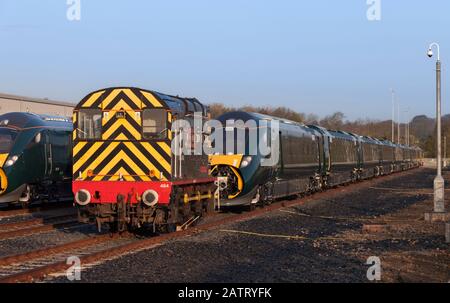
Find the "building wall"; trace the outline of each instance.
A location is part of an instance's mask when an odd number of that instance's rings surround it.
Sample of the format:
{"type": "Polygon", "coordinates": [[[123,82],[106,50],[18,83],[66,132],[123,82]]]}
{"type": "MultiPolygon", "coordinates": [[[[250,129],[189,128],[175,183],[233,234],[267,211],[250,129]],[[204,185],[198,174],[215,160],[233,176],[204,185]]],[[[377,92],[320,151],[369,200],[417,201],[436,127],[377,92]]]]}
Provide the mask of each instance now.
{"type": "Polygon", "coordinates": [[[36,100],[28,101],[25,99],[16,99],[12,97],[4,97],[0,96],[0,114],[11,112],[29,112],[39,114],[45,114],[61,116],[67,117],[71,117],[73,108],[70,104],[60,104],[56,102],[52,104],[52,101],[42,100],[43,101],[36,100]]]}

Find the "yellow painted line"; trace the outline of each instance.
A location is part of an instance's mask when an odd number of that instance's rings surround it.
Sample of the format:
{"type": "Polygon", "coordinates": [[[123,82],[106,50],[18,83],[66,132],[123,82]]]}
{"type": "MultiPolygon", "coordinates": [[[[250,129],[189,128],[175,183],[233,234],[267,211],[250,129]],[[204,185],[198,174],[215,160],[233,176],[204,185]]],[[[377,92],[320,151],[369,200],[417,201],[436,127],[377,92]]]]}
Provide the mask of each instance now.
{"type": "Polygon", "coordinates": [[[164,169],[170,173],[171,173],[171,165],[158,153],[150,143],[146,142],[142,142],[142,146],[143,145],[145,149],[147,149],[154,158],[162,165],[164,169]]]}
{"type": "Polygon", "coordinates": [[[73,152],[73,156],[76,156],[81,149],[88,143],[86,142],[81,142],[77,143],[74,147],[73,152]]]}
{"type": "Polygon", "coordinates": [[[73,172],[77,172],[82,165],[89,159],[90,159],[95,152],[103,145],[103,142],[96,142],[75,164],[74,162],[73,171],[73,172]]]}
{"type": "Polygon", "coordinates": [[[303,236],[293,235],[286,235],[268,234],[264,234],[260,233],[243,231],[235,230],[228,230],[224,229],[219,231],[223,232],[248,235],[263,237],[278,238],[290,239],[301,240],[305,240],[310,239],[303,236]]]}
{"type": "Polygon", "coordinates": [[[142,93],[149,102],[155,107],[162,107],[162,105],[153,95],[153,94],[147,92],[141,91],[142,93]]]}
{"type": "Polygon", "coordinates": [[[81,106],[83,107],[91,107],[93,103],[95,103],[98,99],[105,91],[101,91],[96,93],[95,93],[91,95],[87,101],[81,106]]]}

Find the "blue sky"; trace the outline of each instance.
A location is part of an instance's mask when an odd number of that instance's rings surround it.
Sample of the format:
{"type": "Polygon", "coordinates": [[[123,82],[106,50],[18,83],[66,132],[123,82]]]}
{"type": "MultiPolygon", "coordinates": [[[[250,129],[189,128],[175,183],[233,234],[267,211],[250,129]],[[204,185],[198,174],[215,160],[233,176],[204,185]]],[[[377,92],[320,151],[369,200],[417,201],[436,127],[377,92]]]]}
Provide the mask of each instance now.
{"type": "Polygon", "coordinates": [[[206,103],[222,102],[228,105],[284,105],[295,110],[324,116],[335,111],[343,111],[349,119],[364,118],[387,119],[391,117],[390,87],[394,87],[403,108],[411,107],[411,115],[422,114],[434,117],[434,61],[425,57],[429,42],[438,41],[441,45],[441,55],[443,62],[443,112],[448,113],[446,63],[450,64],[450,17],[450,0],[381,0],[381,21],[370,21],[366,19],[367,0],[290,1],[238,0],[217,1],[205,0],[139,1],[81,0],[81,21],[68,22],[66,0],[0,0],[0,92],[77,102],[90,91],[109,86],[135,86],[183,96],[194,96],[206,103]]]}

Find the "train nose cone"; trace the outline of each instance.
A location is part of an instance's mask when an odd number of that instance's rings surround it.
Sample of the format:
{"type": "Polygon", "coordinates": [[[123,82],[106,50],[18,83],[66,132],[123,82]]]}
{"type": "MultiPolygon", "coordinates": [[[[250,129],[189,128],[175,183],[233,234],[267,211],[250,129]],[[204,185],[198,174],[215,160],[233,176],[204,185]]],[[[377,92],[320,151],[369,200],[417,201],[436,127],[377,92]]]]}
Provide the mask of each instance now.
{"type": "Polygon", "coordinates": [[[0,195],[4,193],[7,190],[8,184],[7,176],[6,175],[2,168],[0,168],[0,195]]]}

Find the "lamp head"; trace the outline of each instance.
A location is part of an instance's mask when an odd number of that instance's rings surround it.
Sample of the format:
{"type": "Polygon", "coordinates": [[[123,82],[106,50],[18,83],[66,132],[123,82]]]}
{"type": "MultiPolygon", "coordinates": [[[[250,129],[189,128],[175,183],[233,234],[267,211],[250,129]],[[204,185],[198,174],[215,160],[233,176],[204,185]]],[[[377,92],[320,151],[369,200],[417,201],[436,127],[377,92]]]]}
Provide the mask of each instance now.
{"type": "Polygon", "coordinates": [[[428,57],[432,58],[431,57],[433,56],[433,52],[431,48],[429,48],[427,52],[428,57]]]}

